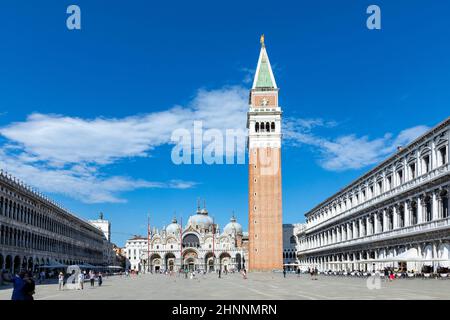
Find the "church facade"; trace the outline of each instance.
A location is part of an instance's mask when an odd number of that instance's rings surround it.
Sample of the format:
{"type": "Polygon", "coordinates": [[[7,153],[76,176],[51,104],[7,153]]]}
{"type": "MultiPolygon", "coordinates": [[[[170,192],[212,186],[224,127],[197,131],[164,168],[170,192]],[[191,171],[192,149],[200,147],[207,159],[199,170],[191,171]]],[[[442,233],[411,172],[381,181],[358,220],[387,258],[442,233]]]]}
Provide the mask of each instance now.
{"type": "Polygon", "coordinates": [[[198,208],[196,213],[188,218],[188,222],[184,227],[174,218],[170,224],[160,230],[154,229],[150,232],[148,237],[137,236],[127,241],[125,249],[128,265],[128,269],[147,272],[153,272],[178,271],[183,269],[211,272],[215,272],[219,270],[228,272],[239,271],[244,268],[246,261],[246,250],[247,234],[243,232],[242,227],[233,216],[228,224],[221,231],[218,225],[214,223],[206,208],[198,208]]]}

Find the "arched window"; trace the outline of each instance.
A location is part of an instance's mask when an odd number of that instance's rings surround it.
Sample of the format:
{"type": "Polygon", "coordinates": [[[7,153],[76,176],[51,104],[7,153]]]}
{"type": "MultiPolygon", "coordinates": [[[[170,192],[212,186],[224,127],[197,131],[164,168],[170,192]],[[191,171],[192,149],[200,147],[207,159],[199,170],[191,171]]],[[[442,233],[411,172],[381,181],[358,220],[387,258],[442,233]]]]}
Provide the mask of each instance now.
{"type": "Polygon", "coordinates": [[[266,124],[266,132],[270,132],[270,124],[268,121],[266,124]]]}
{"type": "Polygon", "coordinates": [[[425,200],[426,204],[425,206],[426,214],[426,221],[428,222],[432,220],[432,202],[430,197],[428,195],[425,200]]]}
{"type": "Polygon", "coordinates": [[[449,216],[449,205],[448,192],[445,192],[444,196],[443,194],[441,199],[442,205],[442,218],[448,218],[449,216]]]}
{"type": "Polygon", "coordinates": [[[197,247],[197,249],[200,245],[199,239],[196,235],[192,234],[187,234],[183,239],[183,247],[197,247]]]}
{"type": "Polygon", "coordinates": [[[255,132],[259,132],[259,124],[257,121],[255,124],[255,132]]]}
{"type": "Polygon", "coordinates": [[[273,121],[271,124],[271,132],[274,132],[275,130],[275,124],[273,121]]]}
{"type": "Polygon", "coordinates": [[[443,165],[447,163],[447,150],[446,146],[442,147],[438,150],[438,156],[439,154],[438,161],[438,165],[443,165]]]}
{"type": "Polygon", "coordinates": [[[398,222],[400,228],[404,227],[405,221],[405,212],[404,207],[400,207],[399,217],[399,221],[398,222]]]}
{"type": "Polygon", "coordinates": [[[264,122],[260,123],[260,129],[263,133],[264,132],[265,126],[264,127],[264,122]]]}
{"type": "Polygon", "coordinates": [[[393,213],[391,210],[388,215],[388,230],[392,230],[393,228],[393,213]]]}
{"type": "Polygon", "coordinates": [[[292,244],[296,244],[296,238],[294,235],[290,237],[290,243],[292,244]]]}

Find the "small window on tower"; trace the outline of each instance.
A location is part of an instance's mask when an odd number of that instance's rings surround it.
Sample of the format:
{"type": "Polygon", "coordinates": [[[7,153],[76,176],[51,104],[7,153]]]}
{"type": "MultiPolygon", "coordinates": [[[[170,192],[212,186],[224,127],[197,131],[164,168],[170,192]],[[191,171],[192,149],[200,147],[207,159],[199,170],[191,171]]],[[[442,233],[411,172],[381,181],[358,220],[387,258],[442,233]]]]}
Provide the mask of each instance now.
{"type": "Polygon", "coordinates": [[[266,132],[270,132],[270,125],[268,121],[266,124],[266,132]]]}
{"type": "Polygon", "coordinates": [[[275,124],[273,121],[271,124],[271,132],[274,132],[275,130],[275,124]]]}
{"type": "Polygon", "coordinates": [[[259,124],[258,121],[255,125],[255,132],[259,132],[259,124]]]}

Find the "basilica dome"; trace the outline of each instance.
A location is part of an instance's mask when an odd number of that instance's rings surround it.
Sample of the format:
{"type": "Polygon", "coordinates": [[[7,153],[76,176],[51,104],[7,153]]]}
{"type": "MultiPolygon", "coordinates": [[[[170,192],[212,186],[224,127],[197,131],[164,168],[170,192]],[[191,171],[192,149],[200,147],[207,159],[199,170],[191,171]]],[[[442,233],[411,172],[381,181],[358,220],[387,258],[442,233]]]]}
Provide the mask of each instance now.
{"type": "Polygon", "coordinates": [[[205,229],[209,229],[213,224],[213,219],[208,215],[208,211],[204,208],[203,210],[198,209],[196,214],[189,217],[188,222],[188,226],[192,226],[194,229],[198,229],[200,230],[205,229]]]}
{"type": "Polygon", "coordinates": [[[180,228],[180,227],[177,222],[176,218],[175,217],[172,221],[172,223],[167,226],[166,229],[166,233],[169,234],[175,234],[179,232],[180,228]]]}
{"type": "Polygon", "coordinates": [[[243,233],[242,225],[237,222],[235,217],[233,216],[230,221],[224,228],[224,233],[226,234],[233,235],[231,234],[242,235],[243,233]]]}

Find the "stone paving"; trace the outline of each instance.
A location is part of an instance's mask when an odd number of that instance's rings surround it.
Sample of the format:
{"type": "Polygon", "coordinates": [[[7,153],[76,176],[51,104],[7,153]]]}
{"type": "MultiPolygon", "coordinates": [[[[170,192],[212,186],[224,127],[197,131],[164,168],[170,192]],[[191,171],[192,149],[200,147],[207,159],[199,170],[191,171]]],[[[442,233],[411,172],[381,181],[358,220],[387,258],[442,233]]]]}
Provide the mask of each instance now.
{"type": "MultiPolygon", "coordinates": [[[[317,280],[311,280],[310,275],[300,275],[289,274],[284,279],[282,274],[270,273],[250,273],[247,280],[242,279],[241,274],[233,274],[223,275],[220,279],[214,274],[199,276],[195,279],[186,279],[182,276],[173,276],[146,274],[127,278],[119,276],[104,278],[103,286],[91,288],[87,281],[84,290],[70,290],[58,291],[58,284],[50,284],[36,285],[35,300],[58,300],[62,299],[85,300],[98,299],[103,300],[126,299],[143,299],[152,300],[159,299],[176,300],[185,299],[190,300],[227,299],[310,299],[314,300],[329,299],[341,299],[345,300],[354,299],[386,299],[390,300],[405,299],[450,299],[450,280],[427,279],[398,279],[391,282],[381,281],[381,288],[370,290],[367,285],[367,280],[360,278],[347,278],[328,276],[319,276],[317,280]]],[[[7,287],[0,287],[0,300],[10,299],[12,289],[7,287]]]]}

